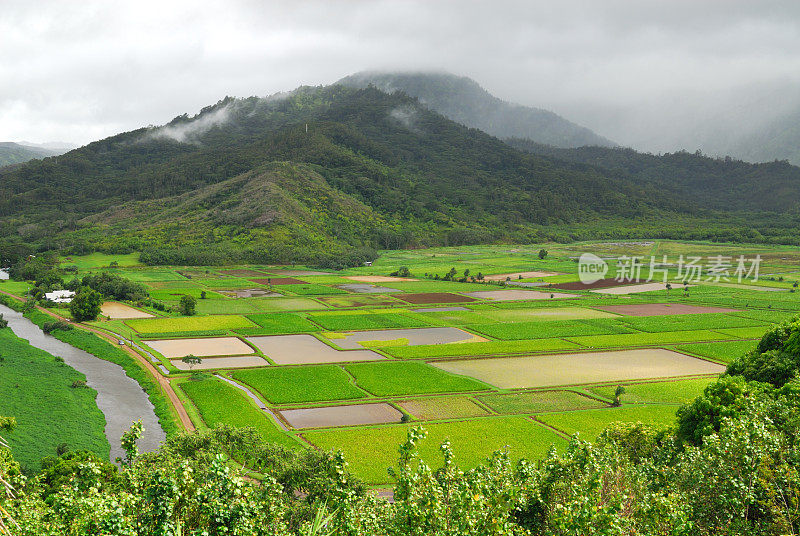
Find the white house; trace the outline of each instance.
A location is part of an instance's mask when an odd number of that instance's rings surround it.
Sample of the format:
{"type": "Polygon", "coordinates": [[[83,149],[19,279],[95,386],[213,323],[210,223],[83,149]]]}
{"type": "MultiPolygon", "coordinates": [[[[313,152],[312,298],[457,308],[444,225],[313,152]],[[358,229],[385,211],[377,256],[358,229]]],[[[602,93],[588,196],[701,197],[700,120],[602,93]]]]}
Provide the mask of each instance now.
{"type": "Polygon", "coordinates": [[[0,280],[9,280],[10,276],[8,270],[6,269],[0,269],[0,280]]]}
{"type": "Polygon", "coordinates": [[[57,303],[70,303],[75,295],[75,292],[67,290],[57,290],[49,293],[45,293],[45,298],[50,301],[57,303]]]}

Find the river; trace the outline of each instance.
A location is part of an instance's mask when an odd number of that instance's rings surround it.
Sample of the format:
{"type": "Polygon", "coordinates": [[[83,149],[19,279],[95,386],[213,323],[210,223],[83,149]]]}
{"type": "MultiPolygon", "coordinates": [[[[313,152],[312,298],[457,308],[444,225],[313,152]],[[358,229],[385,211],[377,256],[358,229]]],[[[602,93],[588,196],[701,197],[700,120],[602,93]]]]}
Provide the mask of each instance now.
{"type": "Polygon", "coordinates": [[[154,409],[146,394],[135,380],[128,377],[121,366],[98,358],[46,334],[35,324],[26,318],[20,313],[0,304],[0,310],[12,330],[18,337],[28,340],[31,345],[63,359],[66,364],[84,374],[87,379],[87,385],[97,392],[96,402],[106,419],[105,434],[111,446],[111,460],[125,455],[120,446],[120,438],[134,420],[142,420],[145,429],[137,444],[141,453],[155,450],[165,438],[165,434],[158,422],[154,409]]]}

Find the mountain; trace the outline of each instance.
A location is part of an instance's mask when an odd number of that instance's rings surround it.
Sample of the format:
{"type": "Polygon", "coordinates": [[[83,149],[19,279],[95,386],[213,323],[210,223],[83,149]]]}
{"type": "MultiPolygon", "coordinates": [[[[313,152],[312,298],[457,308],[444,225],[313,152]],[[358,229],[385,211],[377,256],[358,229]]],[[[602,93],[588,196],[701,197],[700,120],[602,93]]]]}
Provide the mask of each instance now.
{"type": "Polygon", "coordinates": [[[543,145],[528,140],[510,139],[507,143],[516,148],[564,162],[584,164],[603,170],[606,174],[628,180],[641,186],[653,187],[673,197],[694,201],[698,205],[712,210],[749,212],[758,211],[783,212],[800,212],[800,167],[791,165],[784,161],[777,161],[755,164],[731,158],[714,158],[684,151],[655,155],[624,148],[587,147],[571,149],[561,149],[543,145]]]}
{"type": "MultiPolygon", "coordinates": [[[[358,264],[371,255],[370,249],[483,243],[649,236],[722,240],[796,241],[800,225],[789,213],[764,215],[766,210],[790,210],[791,204],[769,205],[769,194],[751,206],[746,201],[752,197],[743,186],[733,190],[730,198],[744,208],[741,214],[693,191],[664,187],[669,168],[658,181],[645,179],[630,168],[515,147],[480,130],[464,126],[437,113],[405,93],[336,85],[325,87],[306,87],[265,98],[226,98],[192,116],[182,115],[162,126],[142,128],[97,141],[55,158],[32,161],[0,171],[0,256],[16,255],[26,247],[41,251],[142,251],[145,262],[164,264],[220,264],[244,261],[309,263],[332,267],[358,264]]],[[[782,192],[781,201],[798,199],[796,176],[765,168],[763,181],[782,192]]],[[[658,169],[659,161],[641,156],[641,165],[658,169]]]]}
{"type": "Polygon", "coordinates": [[[43,158],[59,154],[64,151],[48,149],[41,147],[20,144],[12,142],[0,142],[0,167],[21,163],[34,159],[43,158]]]}
{"type": "Polygon", "coordinates": [[[566,148],[590,145],[615,146],[613,142],[596,134],[587,128],[577,125],[550,111],[506,102],[492,95],[472,79],[444,73],[401,73],[361,72],[343,78],[337,83],[348,86],[362,88],[372,85],[386,92],[401,91],[416,98],[431,109],[454,121],[501,138],[527,138],[543,144],[566,148]]]}

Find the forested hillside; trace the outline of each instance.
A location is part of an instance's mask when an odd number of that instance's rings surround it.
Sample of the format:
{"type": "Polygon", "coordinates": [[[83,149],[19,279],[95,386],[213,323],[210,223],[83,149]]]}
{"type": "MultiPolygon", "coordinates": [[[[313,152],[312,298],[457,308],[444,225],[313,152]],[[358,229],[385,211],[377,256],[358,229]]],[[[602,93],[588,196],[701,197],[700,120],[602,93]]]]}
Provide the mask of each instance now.
{"type": "Polygon", "coordinates": [[[33,159],[43,158],[57,154],[59,152],[38,147],[29,146],[11,142],[0,142],[0,167],[26,162],[33,159]]]}
{"type": "Polygon", "coordinates": [[[306,87],[268,98],[224,99],[193,117],[180,116],[164,126],[144,128],[107,138],[59,156],[0,170],[0,229],[5,237],[0,249],[15,252],[57,249],[76,252],[154,250],[159,260],[211,265],[213,260],[293,261],[350,264],[370,256],[369,249],[556,239],[653,236],[720,240],[749,240],[794,243],[798,224],[789,212],[798,198],[797,168],[781,164],[753,166],[680,154],[662,158],[616,149],[588,148],[561,151],[524,142],[508,143],[439,115],[403,93],[388,94],[375,88],[328,87],[306,87]],[[168,259],[159,248],[187,252],[168,259]],[[208,257],[208,250],[225,250],[208,257]]]}
{"type": "Polygon", "coordinates": [[[492,95],[472,79],[444,73],[400,73],[362,72],[343,78],[339,83],[348,86],[362,88],[372,85],[386,92],[400,91],[417,98],[429,108],[457,122],[473,128],[477,128],[498,137],[522,137],[558,147],[578,147],[588,145],[615,146],[613,142],[548,110],[509,103],[492,95]]]}
{"type": "Polygon", "coordinates": [[[693,201],[700,206],[717,210],[795,212],[800,206],[800,168],[781,161],[753,164],[730,158],[711,158],[698,153],[679,152],[660,155],[639,152],[625,148],[584,147],[573,149],[560,149],[535,143],[530,140],[511,139],[507,142],[518,149],[568,162],[585,164],[604,170],[608,174],[631,181],[643,186],[653,187],[674,196],[693,201]]]}

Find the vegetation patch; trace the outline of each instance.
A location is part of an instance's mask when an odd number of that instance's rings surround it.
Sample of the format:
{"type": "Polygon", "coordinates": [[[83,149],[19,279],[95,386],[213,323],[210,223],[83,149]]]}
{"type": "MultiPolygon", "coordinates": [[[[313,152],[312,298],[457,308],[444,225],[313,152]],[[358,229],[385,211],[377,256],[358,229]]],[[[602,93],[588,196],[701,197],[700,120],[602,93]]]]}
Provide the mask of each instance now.
{"type": "Polygon", "coordinates": [[[231,330],[239,328],[251,328],[257,325],[243,316],[233,315],[215,315],[213,316],[196,316],[141,319],[131,319],[126,321],[127,325],[141,333],[156,333],[213,330],[231,330]]]}
{"type": "Polygon", "coordinates": [[[210,427],[214,427],[218,424],[224,424],[240,427],[251,427],[257,430],[267,441],[291,448],[299,448],[300,444],[294,439],[280,430],[268,416],[261,410],[241,391],[216,378],[211,377],[200,380],[189,380],[181,383],[179,387],[187,395],[197,408],[205,424],[210,427]]]}
{"type": "Polygon", "coordinates": [[[665,427],[673,425],[677,406],[673,405],[642,405],[640,406],[625,406],[617,408],[612,408],[576,411],[561,413],[551,413],[539,415],[537,419],[569,435],[579,433],[583,440],[594,441],[604,429],[614,422],[639,422],[651,425],[665,427]]]}
{"type": "Polygon", "coordinates": [[[1,434],[9,443],[14,458],[28,470],[39,470],[41,457],[56,456],[57,446],[63,443],[71,450],[90,450],[106,460],[109,455],[109,444],[104,434],[105,418],[95,403],[96,391],[85,386],[86,377],[46,352],[30,345],[23,339],[16,337],[8,327],[0,330],[0,415],[16,418],[17,425],[13,432],[1,434]]]}
{"type": "Polygon", "coordinates": [[[306,333],[316,331],[320,329],[301,315],[290,313],[274,313],[270,314],[260,314],[248,315],[247,319],[253,322],[259,326],[258,328],[248,328],[236,329],[237,332],[250,335],[271,335],[299,333],[306,333]]]}
{"type": "Polygon", "coordinates": [[[325,313],[310,313],[309,318],[326,330],[335,331],[354,331],[375,330],[391,328],[409,328],[424,327],[429,325],[422,320],[401,313],[387,312],[373,313],[333,312],[325,313]]]}
{"type": "MultiPolygon", "coordinates": [[[[513,416],[509,417],[490,417],[463,421],[426,424],[427,437],[419,446],[419,454],[432,468],[440,467],[442,458],[438,447],[446,440],[450,442],[460,468],[467,469],[482,464],[493,450],[501,450],[507,447],[512,459],[526,458],[532,460],[542,459],[553,444],[560,449],[566,445],[566,441],[552,431],[526,418],[513,416]]],[[[323,450],[341,450],[348,461],[348,468],[369,483],[380,484],[393,482],[386,470],[397,463],[397,445],[404,442],[411,425],[400,424],[374,427],[361,427],[337,430],[306,432],[303,437],[323,450]]]]}
{"type": "Polygon", "coordinates": [[[259,393],[268,401],[275,404],[284,404],[322,401],[355,399],[367,397],[365,393],[353,385],[351,377],[339,367],[334,365],[322,365],[310,367],[278,367],[236,371],[231,374],[233,378],[246,383],[259,393]]]}
{"type": "Polygon", "coordinates": [[[649,333],[641,333],[606,335],[598,335],[569,337],[568,340],[590,348],[618,347],[629,346],[643,346],[660,345],[687,342],[724,340],[733,339],[735,335],[710,330],[698,330],[694,331],[684,331],[649,333]]]}
{"type": "Polygon", "coordinates": [[[758,326],[762,332],[766,329],[764,321],[721,313],[710,313],[708,314],[666,315],[651,317],[626,317],[622,322],[638,330],[649,332],[660,332],[690,330],[699,330],[758,326]]]}
{"type": "Polygon", "coordinates": [[[632,334],[633,330],[617,322],[581,321],[555,321],[482,324],[469,326],[470,329],[491,337],[506,340],[517,340],[576,336],[628,333],[632,334]]]}
{"type": "Polygon", "coordinates": [[[705,343],[682,345],[675,348],[682,351],[701,356],[725,363],[727,363],[747,353],[756,347],[758,341],[744,341],[737,340],[733,341],[728,341],[705,343]]]}
{"type": "Polygon", "coordinates": [[[534,353],[578,349],[581,345],[561,339],[554,338],[552,339],[541,339],[518,341],[503,341],[471,342],[443,345],[430,345],[386,348],[386,352],[397,358],[413,359],[487,355],[500,354],[534,353]]]}
{"type": "Polygon", "coordinates": [[[489,389],[487,385],[474,379],[449,373],[419,362],[406,362],[385,361],[381,362],[352,364],[345,366],[346,370],[355,377],[357,385],[376,396],[387,396],[447,392],[477,391],[489,389]]]}
{"type": "Polygon", "coordinates": [[[593,388],[589,392],[608,400],[613,400],[616,387],[623,384],[625,391],[621,398],[622,404],[631,403],[687,404],[702,394],[706,386],[713,382],[716,378],[703,378],[699,379],[680,380],[650,383],[632,384],[623,383],[593,388]]]}

